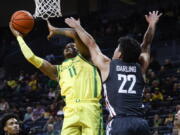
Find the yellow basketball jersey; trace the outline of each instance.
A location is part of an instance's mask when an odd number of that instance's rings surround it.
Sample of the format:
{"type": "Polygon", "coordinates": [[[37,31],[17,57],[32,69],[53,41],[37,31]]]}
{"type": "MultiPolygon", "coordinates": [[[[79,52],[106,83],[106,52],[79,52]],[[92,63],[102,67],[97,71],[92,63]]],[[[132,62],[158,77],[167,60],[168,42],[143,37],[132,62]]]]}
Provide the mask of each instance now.
{"type": "Polygon", "coordinates": [[[65,96],[65,101],[78,100],[98,99],[98,101],[101,97],[101,88],[102,90],[101,80],[98,72],[96,67],[87,61],[79,54],[76,57],[65,60],[62,64],[57,66],[58,75],[59,79],[59,83],[61,88],[61,95],[64,96],[65,96]]]}

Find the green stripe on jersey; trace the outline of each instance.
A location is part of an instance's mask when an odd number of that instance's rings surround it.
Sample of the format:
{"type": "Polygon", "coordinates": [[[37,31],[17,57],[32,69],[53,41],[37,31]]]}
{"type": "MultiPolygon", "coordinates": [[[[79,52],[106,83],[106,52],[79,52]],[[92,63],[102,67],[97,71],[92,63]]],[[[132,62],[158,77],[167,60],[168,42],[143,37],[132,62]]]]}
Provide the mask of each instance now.
{"type": "Polygon", "coordinates": [[[96,77],[97,75],[96,71],[97,71],[96,67],[93,67],[94,71],[93,69],[94,73],[94,97],[97,97],[97,81],[96,77]]]}

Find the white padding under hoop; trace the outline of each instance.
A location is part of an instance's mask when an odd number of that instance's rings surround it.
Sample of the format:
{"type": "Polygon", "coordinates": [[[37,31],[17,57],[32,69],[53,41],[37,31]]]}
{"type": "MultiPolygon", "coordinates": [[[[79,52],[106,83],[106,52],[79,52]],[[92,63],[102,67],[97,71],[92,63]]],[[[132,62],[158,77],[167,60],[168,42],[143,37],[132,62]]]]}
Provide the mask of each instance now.
{"type": "Polygon", "coordinates": [[[60,4],[61,0],[34,0],[35,2],[36,7],[34,15],[35,19],[37,17],[43,18],[42,19],[46,20],[50,17],[58,17],[62,16],[61,11],[61,6],[60,4]]]}

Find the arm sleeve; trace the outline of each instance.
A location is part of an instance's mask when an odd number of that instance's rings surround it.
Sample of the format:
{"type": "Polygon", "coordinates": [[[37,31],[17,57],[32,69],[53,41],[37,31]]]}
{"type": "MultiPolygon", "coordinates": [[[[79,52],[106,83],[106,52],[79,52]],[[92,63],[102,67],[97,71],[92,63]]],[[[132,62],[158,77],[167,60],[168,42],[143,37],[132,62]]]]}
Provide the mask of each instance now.
{"type": "Polygon", "coordinates": [[[20,36],[18,36],[17,39],[18,42],[21,50],[25,58],[32,64],[37,68],[40,68],[41,67],[43,63],[43,59],[35,55],[32,51],[26,44],[22,37],[20,36]]]}

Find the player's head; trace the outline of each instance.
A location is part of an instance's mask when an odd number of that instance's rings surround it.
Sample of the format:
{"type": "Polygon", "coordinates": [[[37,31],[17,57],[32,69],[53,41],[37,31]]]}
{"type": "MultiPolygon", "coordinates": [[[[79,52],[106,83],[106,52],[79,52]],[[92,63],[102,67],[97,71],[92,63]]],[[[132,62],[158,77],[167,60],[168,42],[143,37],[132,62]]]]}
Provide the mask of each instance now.
{"type": "Polygon", "coordinates": [[[76,47],[75,43],[69,43],[65,46],[64,51],[64,57],[67,58],[72,58],[76,56],[78,52],[77,48],[76,47]]]}
{"type": "Polygon", "coordinates": [[[3,130],[5,134],[10,135],[18,135],[20,133],[20,129],[19,120],[18,116],[14,114],[8,113],[9,114],[4,114],[6,115],[2,116],[1,120],[1,124],[2,130],[3,130]]]}
{"type": "Polygon", "coordinates": [[[140,44],[134,39],[129,37],[122,37],[118,39],[118,46],[115,51],[114,54],[113,58],[116,59],[114,58],[119,58],[123,60],[125,62],[138,62],[139,57],[141,52],[140,44]]]}

